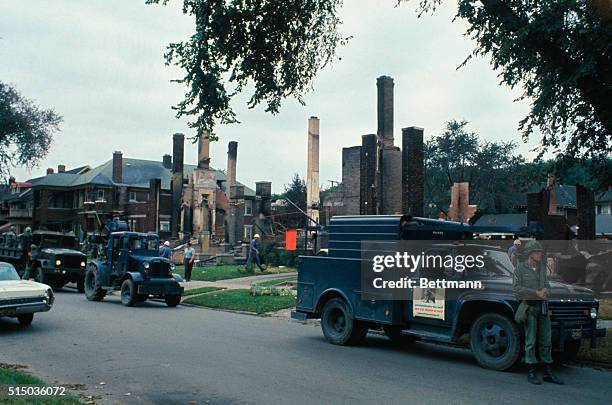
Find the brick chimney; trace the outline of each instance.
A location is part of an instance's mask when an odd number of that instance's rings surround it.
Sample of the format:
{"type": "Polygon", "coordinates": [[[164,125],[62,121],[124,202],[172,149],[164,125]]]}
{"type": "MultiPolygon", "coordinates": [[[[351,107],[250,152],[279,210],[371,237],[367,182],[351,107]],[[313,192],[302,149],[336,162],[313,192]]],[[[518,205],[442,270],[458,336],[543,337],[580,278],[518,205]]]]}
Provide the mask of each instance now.
{"type": "Polygon", "coordinates": [[[226,174],[227,178],[227,182],[226,187],[228,194],[231,189],[236,183],[236,174],[237,154],[238,142],[234,141],[230,141],[228,145],[228,149],[227,172],[226,174]]]}
{"type": "Polygon", "coordinates": [[[388,76],[380,76],[377,80],[377,117],[378,125],[377,134],[382,142],[384,147],[389,147],[394,145],[393,125],[394,105],[394,93],[393,95],[394,82],[392,78],[388,76]]]}
{"type": "Polygon", "coordinates": [[[54,174],[54,169],[52,168],[47,168],[46,173],[47,175],[54,174]]]}
{"type": "Polygon", "coordinates": [[[172,179],[171,183],[172,197],[171,226],[171,234],[173,238],[178,238],[179,230],[179,225],[181,205],[183,189],[184,154],[184,134],[180,133],[175,133],[173,136],[173,147],[172,170],[172,179]]]}
{"type": "Polygon", "coordinates": [[[209,169],[210,157],[210,141],[208,137],[208,133],[204,132],[200,136],[198,140],[198,165],[197,165],[199,169],[209,169]]]}
{"type": "Polygon", "coordinates": [[[57,165],[57,171],[58,173],[62,173],[66,172],[66,165],[57,165]]]}
{"type": "Polygon", "coordinates": [[[168,169],[172,169],[172,156],[168,154],[164,154],[162,159],[163,165],[164,168],[168,169]]]}
{"type": "Polygon", "coordinates": [[[120,151],[116,151],[113,153],[112,174],[112,181],[115,183],[122,183],[123,181],[122,170],[123,163],[122,158],[122,152],[120,151]]]}
{"type": "Polygon", "coordinates": [[[402,213],[420,217],[424,215],[424,152],[423,137],[424,129],[417,127],[402,128],[402,213]]]}

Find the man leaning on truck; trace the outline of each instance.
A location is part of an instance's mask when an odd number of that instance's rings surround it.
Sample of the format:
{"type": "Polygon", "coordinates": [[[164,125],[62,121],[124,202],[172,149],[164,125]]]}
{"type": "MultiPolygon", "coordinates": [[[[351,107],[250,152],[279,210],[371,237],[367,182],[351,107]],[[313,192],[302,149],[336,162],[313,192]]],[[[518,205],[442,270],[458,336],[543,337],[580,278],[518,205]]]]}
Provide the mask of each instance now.
{"type": "Polygon", "coordinates": [[[551,321],[548,312],[548,304],[547,299],[550,294],[550,287],[542,260],[544,252],[542,245],[537,241],[533,240],[526,243],[522,256],[518,261],[514,276],[514,290],[521,302],[516,315],[524,323],[525,333],[525,363],[529,365],[528,382],[538,385],[542,383],[536,373],[536,366],[538,362],[536,355],[536,340],[538,343],[538,353],[540,362],[544,364],[544,381],[556,384],[563,384],[562,380],[553,375],[550,365],[553,361],[551,355],[551,321]],[[523,312],[523,316],[518,315],[523,312]]]}

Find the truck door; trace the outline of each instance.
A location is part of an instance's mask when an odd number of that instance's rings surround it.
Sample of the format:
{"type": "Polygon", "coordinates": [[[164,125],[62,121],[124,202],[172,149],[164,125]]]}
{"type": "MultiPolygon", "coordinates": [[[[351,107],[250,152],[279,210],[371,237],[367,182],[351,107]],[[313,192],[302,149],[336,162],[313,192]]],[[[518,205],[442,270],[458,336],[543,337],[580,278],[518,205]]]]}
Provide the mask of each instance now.
{"type": "Polygon", "coordinates": [[[119,275],[123,274],[127,270],[128,256],[128,246],[129,240],[127,237],[115,236],[113,238],[113,267],[112,265],[114,275],[119,275]]]}
{"type": "Polygon", "coordinates": [[[409,322],[413,325],[421,325],[436,331],[436,329],[446,329],[452,327],[453,316],[457,302],[458,290],[432,287],[426,287],[422,288],[418,285],[420,280],[424,278],[434,282],[436,279],[445,280],[457,280],[459,276],[457,272],[452,267],[445,267],[445,258],[453,254],[452,249],[438,248],[433,248],[425,252],[425,257],[428,261],[426,266],[421,265],[417,271],[417,288],[408,290],[410,298],[407,304],[406,313],[408,314],[409,322]]]}

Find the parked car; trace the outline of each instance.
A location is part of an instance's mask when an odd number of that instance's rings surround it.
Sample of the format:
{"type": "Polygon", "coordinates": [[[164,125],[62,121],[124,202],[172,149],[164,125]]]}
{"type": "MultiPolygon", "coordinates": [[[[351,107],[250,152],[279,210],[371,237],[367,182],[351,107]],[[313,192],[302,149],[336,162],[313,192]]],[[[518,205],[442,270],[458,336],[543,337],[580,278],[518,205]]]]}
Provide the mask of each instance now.
{"type": "Polygon", "coordinates": [[[25,280],[21,280],[15,268],[12,264],[4,262],[0,262],[0,317],[9,317],[16,318],[22,326],[28,326],[33,322],[34,313],[39,312],[46,312],[50,310],[54,302],[54,295],[50,286],[33,281],[25,280]]]}

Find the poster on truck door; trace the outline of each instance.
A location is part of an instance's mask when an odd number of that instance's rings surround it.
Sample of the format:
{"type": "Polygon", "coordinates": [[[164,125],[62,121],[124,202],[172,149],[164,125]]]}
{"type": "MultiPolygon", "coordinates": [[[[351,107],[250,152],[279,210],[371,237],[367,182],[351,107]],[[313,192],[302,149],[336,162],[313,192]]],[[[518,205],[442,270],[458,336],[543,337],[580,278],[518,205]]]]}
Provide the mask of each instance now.
{"type": "Polygon", "coordinates": [[[434,319],[445,320],[445,288],[415,288],[413,291],[413,317],[419,317],[430,318],[434,319]]]}

